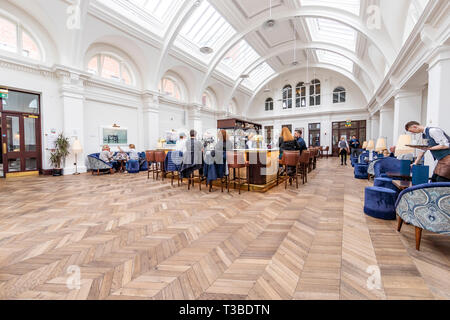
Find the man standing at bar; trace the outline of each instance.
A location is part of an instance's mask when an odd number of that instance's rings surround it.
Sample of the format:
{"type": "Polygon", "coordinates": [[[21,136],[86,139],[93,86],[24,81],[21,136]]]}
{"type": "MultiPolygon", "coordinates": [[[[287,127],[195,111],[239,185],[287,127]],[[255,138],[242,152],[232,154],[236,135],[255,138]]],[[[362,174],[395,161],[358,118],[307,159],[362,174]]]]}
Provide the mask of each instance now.
{"type": "Polygon", "coordinates": [[[424,139],[428,139],[428,147],[418,148],[424,151],[418,157],[415,164],[418,165],[427,151],[431,152],[434,158],[438,162],[432,178],[432,182],[450,182],[450,137],[441,128],[429,127],[424,127],[414,120],[406,124],[405,128],[408,132],[416,134],[422,134],[424,139]]]}

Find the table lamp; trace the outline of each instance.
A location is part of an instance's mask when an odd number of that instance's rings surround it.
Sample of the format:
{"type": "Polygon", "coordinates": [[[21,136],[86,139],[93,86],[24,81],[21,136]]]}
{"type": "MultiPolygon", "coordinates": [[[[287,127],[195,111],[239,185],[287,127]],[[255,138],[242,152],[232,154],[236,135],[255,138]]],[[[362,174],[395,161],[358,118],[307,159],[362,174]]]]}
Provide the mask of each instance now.
{"type": "Polygon", "coordinates": [[[76,170],[74,174],[75,175],[79,175],[77,168],[77,155],[83,152],[83,149],[81,144],[79,140],[77,139],[76,139],[73,144],[72,147],[72,151],[75,155],[75,162],[76,170]]]}
{"type": "Polygon", "coordinates": [[[367,149],[368,143],[367,141],[364,141],[362,148],[362,149],[366,150],[364,149],[367,149]]]}
{"type": "Polygon", "coordinates": [[[384,152],[382,151],[387,150],[387,147],[386,138],[382,138],[384,137],[378,139],[376,144],[375,151],[377,151],[379,153],[384,152]]]}
{"type": "Polygon", "coordinates": [[[408,154],[412,154],[416,151],[412,148],[406,146],[412,144],[412,136],[410,135],[404,134],[406,135],[401,135],[398,140],[396,147],[395,156],[398,157],[402,155],[408,154]]]}
{"type": "Polygon", "coordinates": [[[369,161],[372,161],[373,159],[373,151],[375,148],[375,144],[374,140],[370,140],[368,143],[367,148],[366,148],[369,152],[369,161]]]}

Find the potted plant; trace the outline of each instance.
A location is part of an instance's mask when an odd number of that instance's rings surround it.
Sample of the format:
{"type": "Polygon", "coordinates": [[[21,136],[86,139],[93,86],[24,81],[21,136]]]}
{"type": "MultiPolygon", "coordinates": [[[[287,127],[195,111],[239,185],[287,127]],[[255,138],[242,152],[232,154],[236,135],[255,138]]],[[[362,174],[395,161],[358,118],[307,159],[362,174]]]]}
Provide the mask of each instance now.
{"type": "Polygon", "coordinates": [[[53,176],[62,176],[63,172],[62,166],[61,166],[65,159],[69,154],[69,149],[70,145],[69,138],[65,137],[63,133],[62,133],[58,135],[58,137],[55,142],[55,149],[51,152],[50,157],[50,161],[53,167],[53,176]]]}

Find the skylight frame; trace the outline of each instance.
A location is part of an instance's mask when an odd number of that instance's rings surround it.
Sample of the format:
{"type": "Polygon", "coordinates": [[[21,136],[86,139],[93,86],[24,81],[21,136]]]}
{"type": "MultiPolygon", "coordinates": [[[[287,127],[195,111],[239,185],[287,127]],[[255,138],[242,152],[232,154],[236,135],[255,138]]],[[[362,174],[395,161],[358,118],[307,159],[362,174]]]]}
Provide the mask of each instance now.
{"type": "Polygon", "coordinates": [[[241,84],[245,87],[252,90],[256,89],[264,80],[268,79],[268,78],[276,73],[275,71],[268,63],[264,62],[256,68],[250,73],[249,78],[244,80],[241,84]]]}
{"type": "Polygon", "coordinates": [[[196,9],[183,26],[177,37],[178,43],[183,43],[180,38],[181,37],[189,43],[193,47],[197,49],[204,47],[211,47],[214,51],[218,50],[237,33],[237,32],[229,22],[207,1],[203,1],[201,5],[196,9]]]}
{"type": "Polygon", "coordinates": [[[314,42],[323,42],[337,45],[345,48],[351,51],[356,52],[357,40],[358,36],[358,32],[352,28],[342,23],[332,20],[324,18],[306,18],[306,23],[308,27],[311,37],[314,42]]]}
{"type": "Polygon", "coordinates": [[[148,14],[154,17],[163,23],[167,20],[168,13],[178,4],[179,0],[125,0],[130,3],[136,7],[142,9],[148,14]]]}
{"type": "Polygon", "coordinates": [[[333,0],[298,0],[301,6],[320,6],[344,10],[358,16],[360,16],[361,10],[361,1],[359,0],[337,0],[339,1],[333,0]]]}
{"type": "Polygon", "coordinates": [[[319,63],[324,63],[334,65],[344,69],[349,72],[353,74],[354,66],[354,62],[346,57],[341,55],[334,52],[327,51],[323,50],[315,50],[319,63]]]}
{"type": "Polygon", "coordinates": [[[222,60],[220,66],[222,67],[221,69],[227,70],[228,75],[232,78],[237,79],[245,70],[249,66],[254,62],[260,59],[261,57],[245,39],[243,39],[230,49],[222,60]]]}

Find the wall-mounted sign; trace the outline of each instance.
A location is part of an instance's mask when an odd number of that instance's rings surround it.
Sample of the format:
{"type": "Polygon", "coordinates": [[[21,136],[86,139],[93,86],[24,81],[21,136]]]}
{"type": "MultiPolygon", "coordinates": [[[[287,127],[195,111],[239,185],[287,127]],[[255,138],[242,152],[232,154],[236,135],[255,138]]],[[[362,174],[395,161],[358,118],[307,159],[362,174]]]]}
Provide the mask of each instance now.
{"type": "Polygon", "coordinates": [[[345,127],[349,128],[352,127],[352,121],[351,120],[347,120],[346,123],[345,127]]]}

